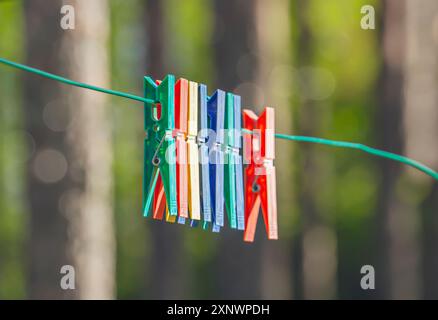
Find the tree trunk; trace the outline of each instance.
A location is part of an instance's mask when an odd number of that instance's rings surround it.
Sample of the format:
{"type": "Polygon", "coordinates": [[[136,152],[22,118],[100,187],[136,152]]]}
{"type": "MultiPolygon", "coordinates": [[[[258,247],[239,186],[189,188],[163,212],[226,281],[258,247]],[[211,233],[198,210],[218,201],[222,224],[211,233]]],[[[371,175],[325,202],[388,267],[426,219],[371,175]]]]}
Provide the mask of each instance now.
{"type": "MultiPolygon", "coordinates": [[[[379,193],[377,221],[378,234],[376,246],[378,252],[376,270],[376,290],[380,298],[401,298],[402,291],[415,297],[416,280],[412,278],[414,273],[408,270],[416,267],[416,257],[409,261],[406,259],[407,255],[402,253],[412,253],[412,246],[415,246],[413,236],[405,230],[411,228],[405,224],[410,224],[409,211],[403,207],[395,192],[396,183],[399,177],[401,166],[396,163],[385,160],[380,160],[380,164],[382,180],[379,193]],[[399,286],[404,284],[408,287],[404,290],[399,286]]],[[[379,100],[379,108],[377,114],[377,121],[380,148],[397,153],[403,153],[402,115],[403,93],[404,76],[403,72],[405,25],[405,1],[390,0],[385,2],[383,9],[381,43],[383,61],[379,84],[380,95],[379,100]]]]}
{"type": "MultiPolygon", "coordinates": [[[[165,222],[150,221],[151,226],[147,228],[151,233],[149,250],[150,264],[147,277],[147,297],[155,299],[181,299],[190,297],[186,291],[186,280],[184,268],[184,244],[182,230],[180,226],[171,225],[165,222]]],[[[163,1],[157,0],[147,0],[145,3],[145,26],[147,34],[147,49],[145,63],[148,74],[156,79],[162,79],[165,75],[164,61],[165,53],[165,28],[163,12],[163,1]]]]}
{"type": "MultiPolygon", "coordinates": [[[[258,55],[260,55],[257,79],[256,83],[263,96],[259,96],[256,105],[250,105],[260,113],[263,106],[275,107],[276,115],[276,132],[292,132],[292,111],[291,105],[292,82],[291,76],[292,72],[291,61],[291,35],[290,6],[288,0],[282,0],[271,2],[262,0],[258,0],[256,10],[257,26],[256,30],[258,55]]],[[[290,299],[292,295],[293,283],[290,257],[292,249],[289,243],[292,233],[291,229],[295,212],[293,207],[295,192],[293,184],[292,170],[277,170],[277,194],[279,226],[284,228],[280,229],[280,241],[263,241],[261,256],[262,261],[261,274],[262,281],[261,285],[262,299],[290,299]]],[[[289,168],[292,160],[292,145],[289,141],[277,140],[275,166],[279,168],[289,168]]],[[[257,230],[264,235],[264,228],[257,230]]]]}
{"type": "MultiPolygon", "coordinates": [[[[397,1],[387,1],[383,7],[381,41],[382,66],[378,85],[380,89],[379,104],[376,121],[379,135],[380,148],[398,153],[403,153],[403,139],[401,131],[403,82],[404,80],[402,67],[403,59],[404,27],[404,7],[403,3],[398,4],[397,1]]],[[[377,270],[376,288],[379,298],[389,298],[392,294],[392,264],[395,257],[392,239],[394,235],[390,228],[390,219],[399,219],[397,210],[398,202],[394,192],[395,183],[399,177],[401,166],[397,163],[385,160],[380,160],[380,165],[382,180],[380,187],[378,203],[377,226],[379,231],[376,244],[378,251],[376,270],[377,270]]]]}
{"type": "MultiPolygon", "coordinates": [[[[30,259],[30,297],[35,298],[53,298],[106,299],[114,297],[115,277],[115,248],[112,206],[111,138],[109,125],[105,114],[106,100],[105,95],[62,85],[27,74],[26,79],[26,111],[27,129],[36,141],[36,151],[28,167],[28,188],[31,214],[30,259]],[[63,265],[72,265],[75,270],[75,290],[63,290],[60,286],[61,276],[60,271],[63,265]]],[[[91,2],[75,1],[69,3],[75,8],[75,30],[63,30],[60,26],[62,4],[56,5],[41,0],[25,2],[28,58],[27,64],[81,81],[107,87],[109,83],[107,46],[109,13],[106,1],[96,0],[91,2]]]]}
{"type": "MultiPolygon", "coordinates": [[[[218,88],[230,92],[235,92],[242,96],[243,107],[250,107],[254,109],[254,105],[263,105],[258,98],[261,92],[256,84],[258,73],[258,56],[253,53],[257,50],[255,30],[256,30],[256,20],[255,1],[239,0],[215,0],[214,5],[215,20],[214,31],[214,53],[218,88]]],[[[218,252],[214,266],[217,294],[214,298],[241,299],[254,299],[261,298],[261,241],[265,238],[264,227],[259,222],[254,243],[250,245],[243,243],[243,237],[241,232],[225,227],[221,230],[220,235],[218,252]]]]}
{"type": "MultiPolygon", "coordinates": [[[[438,95],[437,91],[438,77],[438,2],[433,0],[423,0],[420,5],[412,1],[406,1],[406,28],[407,32],[405,68],[406,81],[404,110],[406,115],[404,122],[407,155],[426,164],[432,168],[438,170],[438,149],[436,145],[436,138],[438,134],[438,95]]],[[[438,268],[438,258],[436,252],[438,241],[438,186],[437,182],[418,172],[409,169],[409,181],[417,187],[426,190],[423,194],[406,204],[413,209],[406,223],[410,227],[407,231],[417,236],[420,231],[423,248],[422,270],[414,269],[409,272],[423,271],[423,284],[424,294],[423,298],[438,299],[438,279],[436,275],[438,268]],[[423,230],[419,231],[418,214],[422,217],[423,230]]],[[[403,258],[409,262],[411,258],[405,254],[403,258]]],[[[408,192],[416,192],[414,189],[408,192]]],[[[404,276],[402,281],[406,281],[404,276]]]]}

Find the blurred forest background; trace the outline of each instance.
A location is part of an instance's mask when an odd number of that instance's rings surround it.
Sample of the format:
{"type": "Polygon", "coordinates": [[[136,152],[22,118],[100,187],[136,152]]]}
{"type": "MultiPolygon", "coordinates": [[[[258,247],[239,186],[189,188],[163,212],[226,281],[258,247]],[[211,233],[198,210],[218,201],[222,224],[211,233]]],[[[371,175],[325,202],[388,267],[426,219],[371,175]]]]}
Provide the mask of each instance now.
{"type": "MultiPolygon", "coordinates": [[[[143,107],[141,103],[72,87],[0,65],[0,299],[23,298],[159,298],[261,298],[312,299],[438,298],[438,184],[428,177],[409,168],[358,152],[277,140],[277,177],[280,241],[268,241],[260,220],[254,245],[243,243],[241,233],[226,229],[217,234],[142,218],[143,107]],[[69,264],[76,268],[76,291],[60,289],[61,266],[69,264]],[[376,268],[376,290],[361,290],[361,266],[370,264],[376,268]]],[[[161,78],[168,73],[207,84],[210,93],[217,88],[240,93],[244,106],[259,111],[266,105],[276,107],[277,132],[360,142],[412,157],[438,170],[438,0],[208,0],[153,0],[33,1],[5,0],[0,1],[0,56],[79,81],[141,95],[143,75],[161,78]],[[376,11],[376,30],[363,30],[360,26],[362,5],[373,5],[376,11]],[[75,6],[75,30],[62,30],[60,24],[62,4],[75,6]]]]}

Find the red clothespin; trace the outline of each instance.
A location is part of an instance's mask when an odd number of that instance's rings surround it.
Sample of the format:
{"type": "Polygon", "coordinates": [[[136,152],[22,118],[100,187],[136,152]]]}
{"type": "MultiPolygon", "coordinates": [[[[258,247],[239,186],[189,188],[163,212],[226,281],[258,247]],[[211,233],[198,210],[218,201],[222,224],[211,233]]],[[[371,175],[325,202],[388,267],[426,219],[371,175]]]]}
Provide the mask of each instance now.
{"type": "Polygon", "coordinates": [[[276,175],[273,163],[275,156],[275,130],[274,109],[267,107],[259,117],[252,111],[247,109],[243,110],[243,128],[252,132],[250,133],[243,132],[244,147],[243,152],[244,160],[247,165],[245,169],[245,198],[246,202],[245,211],[245,220],[244,241],[253,242],[254,238],[259,210],[261,205],[266,230],[269,239],[278,239],[277,209],[276,198],[276,175]]]}
{"type": "Polygon", "coordinates": [[[176,148],[176,163],[177,185],[178,213],[179,218],[177,222],[184,224],[185,222],[185,218],[189,218],[188,211],[188,169],[187,146],[186,140],[188,127],[187,128],[188,107],[189,81],[182,78],[176,82],[175,89],[175,126],[176,148]]]}
{"type": "MultiPolygon", "coordinates": [[[[185,222],[185,218],[188,218],[188,171],[187,148],[186,138],[187,134],[188,97],[189,80],[181,78],[175,83],[175,129],[172,135],[175,137],[176,157],[176,182],[177,188],[178,222],[184,224],[185,222]]],[[[164,195],[164,187],[160,178],[159,177],[155,191],[153,205],[154,218],[158,219],[162,219],[166,203],[164,195]]],[[[175,219],[168,220],[168,222],[174,222],[175,219]]],[[[157,80],[157,84],[161,83],[157,80]]]]}

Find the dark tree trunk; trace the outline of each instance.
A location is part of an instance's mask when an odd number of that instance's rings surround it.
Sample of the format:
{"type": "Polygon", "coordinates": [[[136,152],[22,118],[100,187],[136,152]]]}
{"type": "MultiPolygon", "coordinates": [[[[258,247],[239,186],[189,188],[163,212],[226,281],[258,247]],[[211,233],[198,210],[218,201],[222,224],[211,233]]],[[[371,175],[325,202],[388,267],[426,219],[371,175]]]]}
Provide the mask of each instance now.
{"type": "Polygon", "coordinates": [[[422,298],[427,299],[438,299],[438,282],[437,278],[438,262],[438,258],[436,252],[438,244],[438,219],[437,215],[438,209],[438,184],[436,181],[426,199],[422,204],[421,208],[423,213],[423,222],[424,230],[422,239],[423,249],[423,289],[424,289],[422,298]]]}
{"type": "MultiPolygon", "coordinates": [[[[34,75],[26,74],[24,79],[25,87],[25,105],[26,127],[29,134],[35,139],[35,152],[33,158],[28,162],[27,175],[27,184],[31,215],[30,220],[29,253],[29,298],[49,298],[74,297],[74,291],[63,291],[60,286],[60,266],[72,263],[71,257],[67,257],[67,253],[65,249],[67,245],[67,218],[59,211],[59,200],[68,189],[71,184],[71,180],[67,177],[55,183],[46,183],[37,177],[35,171],[35,157],[38,153],[47,148],[54,149],[66,156],[69,153],[65,143],[67,136],[65,132],[55,133],[48,128],[43,121],[43,112],[46,105],[63,97],[60,93],[60,85],[54,82],[42,79],[34,75]]],[[[26,40],[27,54],[26,64],[33,66],[55,73],[63,73],[64,69],[58,55],[60,48],[63,32],[59,25],[59,9],[49,2],[42,0],[37,1],[25,1],[26,40]]],[[[68,113],[67,105],[60,103],[59,107],[63,112],[68,113]]]]}
{"type": "MultiPolygon", "coordinates": [[[[150,259],[150,269],[148,269],[147,282],[147,297],[155,299],[177,299],[190,298],[186,284],[184,255],[184,246],[183,235],[181,226],[171,225],[166,222],[151,221],[148,229],[151,233],[150,244],[151,251],[149,255],[150,259]]],[[[156,79],[162,79],[165,75],[165,29],[163,11],[164,2],[159,0],[147,0],[145,3],[145,26],[147,34],[147,49],[145,62],[147,73],[156,79]]]]}
{"type": "MultiPolygon", "coordinates": [[[[403,153],[402,116],[403,82],[404,26],[404,1],[385,1],[383,9],[381,39],[381,53],[383,61],[378,85],[379,99],[379,106],[376,119],[379,144],[382,149],[398,153],[403,153]]],[[[391,268],[392,260],[391,255],[393,242],[389,225],[391,219],[397,219],[397,202],[394,192],[395,184],[400,174],[401,166],[394,162],[380,159],[381,180],[376,221],[376,225],[378,232],[376,247],[377,248],[376,275],[376,292],[380,298],[387,298],[391,296],[391,288],[392,272],[391,268]]]]}
{"type": "MultiPolygon", "coordinates": [[[[290,15],[290,0],[278,0],[274,3],[269,1],[257,0],[256,17],[257,56],[264,58],[258,60],[257,88],[262,94],[255,97],[255,103],[249,106],[261,113],[263,107],[268,106],[275,108],[275,125],[276,132],[293,132],[292,125],[292,110],[291,105],[292,87],[291,72],[292,74],[291,59],[292,54],[291,35],[292,25],[290,15]]],[[[262,299],[289,299],[293,297],[294,282],[291,275],[296,271],[291,267],[292,263],[291,256],[293,244],[289,243],[293,232],[291,222],[295,213],[294,204],[296,200],[292,170],[283,170],[289,168],[293,161],[293,144],[287,141],[277,139],[275,143],[276,147],[276,156],[274,164],[277,169],[277,198],[278,220],[280,228],[279,241],[267,241],[263,240],[261,252],[261,283],[262,299]],[[291,227],[289,230],[283,226],[291,227]]],[[[263,227],[257,231],[261,233],[262,239],[266,237],[263,227]]],[[[246,94],[243,98],[247,106],[247,99],[246,94]]]]}
{"type": "MultiPolygon", "coordinates": [[[[232,93],[243,82],[252,83],[256,81],[258,70],[257,56],[253,55],[256,49],[255,18],[255,1],[237,0],[215,0],[214,5],[215,18],[213,48],[216,65],[217,87],[232,93]]],[[[263,232],[264,226],[259,223],[255,241],[251,246],[243,242],[242,232],[237,232],[226,227],[221,230],[219,247],[213,271],[215,276],[217,295],[213,298],[225,298],[229,299],[244,298],[261,298],[261,241],[265,236],[263,232]]],[[[244,106],[251,106],[255,99],[254,93],[250,90],[245,92],[243,99],[244,106]]]]}
{"type": "MultiPolygon", "coordinates": [[[[437,171],[438,167],[438,148],[435,140],[438,135],[438,95],[437,91],[438,79],[438,45],[437,28],[438,2],[433,0],[426,0],[421,2],[421,6],[411,1],[406,1],[406,40],[405,49],[406,53],[405,66],[405,115],[404,119],[406,142],[406,151],[407,155],[426,164],[437,171]]],[[[408,222],[416,232],[414,234],[419,237],[422,247],[422,267],[410,272],[422,272],[422,278],[417,286],[422,287],[424,295],[420,298],[433,299],[438,299],[438,257],[436,253],[438,242],[438,185],[436,181],[431,182],[429,178],[412,170],[407,172],[409,176],[409,181],[418,188],[425,190],[423,196],[419,196],[417,200],[407,203],[411,210],[408,222]],[[422,225],[417,222],[420,215],[422,225]]],[[[415,189],[408,192],[417,192],[415,189]]],[[[410,258],[405,255],[404,259],[410,258]]]]}
{"type": "MultiPolygon", "coordinates": [[[[397,194],[397,183],[400,177],[402,167],[398,164],[390,161],[380,160],[381,173],[380,196],[376,224],[378,232],[377,243],[376,285],[378,297],[383,298],[419,298],[419,271],[420,255],[417,230],[419,219],[412,206],[397,194]]],[[[383,62],[379,85],[379,89],[381,93],[377,115],[377,129],[381,148],[397,153],[405,154],[405,136],[403,132],[403,119],[405,118],[403,106],[405,102],[404,95],[407,87],[405,67],[406,55],[406,40],[408,27],[406,18],[409,10],[405,9],[409,1],[387,0],[384,5],[382,23],[381,43],[383,62]]]]}

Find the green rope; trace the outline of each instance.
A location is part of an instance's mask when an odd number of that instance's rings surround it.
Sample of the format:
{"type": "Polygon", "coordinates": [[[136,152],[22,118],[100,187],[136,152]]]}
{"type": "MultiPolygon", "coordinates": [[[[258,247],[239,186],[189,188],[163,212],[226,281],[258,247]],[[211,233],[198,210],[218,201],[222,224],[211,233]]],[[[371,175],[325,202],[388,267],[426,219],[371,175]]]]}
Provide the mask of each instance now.
{"type": "Polygon", "coordinates": [[[117,96],[123,97],[129,99],[135,100],[146,103],[152,104],[154,101],[150,99],[146,99],[142,97],[114,90],[106,89],[91,85],[75,81],[56,75],[37,69],[24,65],[14,62],[8,60],[0,57],[0,62],[9,66],[13,67],[32,73],[54,80],[67,84],[83,88],[117,96]]]}
{"type": "MultiPolygon", "coordinates": [[[[370,154],[400,162],[413,167],[427,174],[437,180],[438,180],[438,173],[426,166],[416,161],[403,156],[380,150],[357,143],[338,141],[331,140],[313,137],[288,135],[282,134],[275,134],[275,137],[281,139],[294,141],[314,143],[337,147],[355,149],[363,151],[370,154]]],[[[0,63],[32,73],[54,80],[71,85],[108,94],[114,95],[150,104],[154,104],[153,100],[122,92],[98,87],[75,81],[24,65],[14,62],[8,60],[0,57],[0,63]]],[[[243,128],[243,132],[251,133],[252,132],[243,128]]],[[[149,202],[152,199],[148,199],[149,202]]]]}
{"type": "Polygon", "coordinates": [[[294,141],[305,142],[320,144],[336,147],[355,149],[377,156],[390,159],[396,161],[400,162],[415,168],[438,180],[438,173],[432,169],[416,161],[406,157],[385,151],[380,150],[358,143],[345,142],[305,136],[299,136],[280,134],[275,134],[276,138],[294,141]]]}

